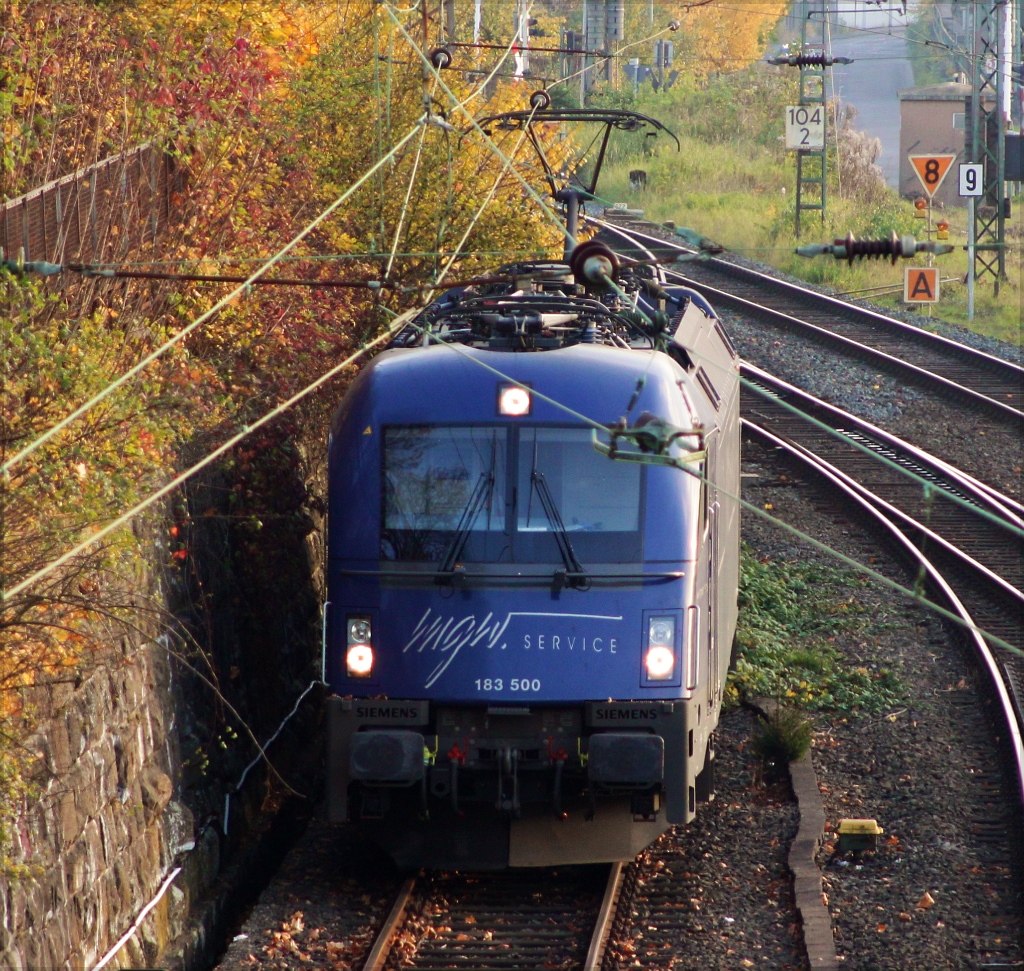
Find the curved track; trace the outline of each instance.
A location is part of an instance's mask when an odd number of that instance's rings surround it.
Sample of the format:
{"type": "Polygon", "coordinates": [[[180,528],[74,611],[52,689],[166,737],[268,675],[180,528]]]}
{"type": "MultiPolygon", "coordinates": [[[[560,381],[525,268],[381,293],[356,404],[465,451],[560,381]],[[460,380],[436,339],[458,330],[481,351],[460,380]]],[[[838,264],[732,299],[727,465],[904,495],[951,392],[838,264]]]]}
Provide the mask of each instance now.
{"type": "MultiPolygon", "coordinates": [[[[978,630],[985,630],[1021,647],[1021,597],[1016,591],[1008,592],[1006,582],[954,548],[949,548],[940,537],[890,504],[841,469],[769,427],[772,423],[756,415],[743,419],[746,434],[769,449],[778,450],[806,474],[817,479],[838,502],[852,508],[857,521],[873,530],[887,546],[891,546],[924,584],[923,594],[960,620],[962,637],[975,659],[985,695],[991,703],[987,714],[968,698],[963,701],[962,735],[993,754],[989,763],[978,767],[972,780],[975,808],[969,831],[983,848],[981,858],[994,880],[1019,863],[1019,821],[1024,811],[1024,708],[1019,687],[1023,670],[1021,655],[990,645],[978,630]]],[[[984,967],[1018,967],[1023,916],[995,900],[979,902],[977,926],[974,933],[978,953],[985,955],[984,967]]]]}
{"type": "Polygon", "coordinates": [[[978,569],[990,573],[993,582],[1024,610],[1020,592],[1024,590],[1024,507],[984,484],[877,427],[777,379],[761,369],[744,364],[743,414],[833,465],[900,514],[906,530],[919,543],[926,535],[937,549],[957,551],[973,560],[978,569]]]}
{"type": "MultiPolygon", "coordinates": [[[[976,660],[992,703],[991,721],[979,712],[964,712],[964,725],[988,748],[994,733],[999,754],[974,779],[983,807],[972,822],[972,832],[987,846],[993,871],[1010,866],[1024,803],[1024,629],[1024,541],[1024,506],[923,451],[752,366],[744,365],[743,417],[746,434],[788,457],[853,508],[859,521],[872,523],[917,575],[926,596],[960,620],[962,635],[976,660]],[[986,640],[981,630],[1008,644],[1009,648],[986,640]],[[1012,806],[1006,801],[1006,779],[1011,779],[1012,806]]],[[[890,318],[724,261],[707,259],[687,264],[685,274],[665,269],[666,279],[701,291],[715,306],[728,307],[770,325],[797,331],[924,387],[941,399],[957,399],[988,419],[1020,427],[1024,369],[890,318]]],[[[996,907],[979,909],[977,949],[988,956],[985,966],[1015,966],[1021,917],[996,907]]],[[[683,247],[650,234],[653,225],[632,223],[596,221],[615,249],[646,260],[683,251],[683,247]]]]}
{"type": "MultiPolygon", "coordinates": [[[[989,420],[1019,424],[1024,416],[1024,368],[911,325],[812,290],[727,261],[708,257],[676,269],[666,266],[665,273],[670,282],[690,286],[704,294],[714,306],[740,312],[773,327],[798,332],[818,342],[827,343],[839,353],[870,361],[873,366],[913,383],[955,397],[983,412],[989,420]]],[[[692,253],[692,249],[651,233],[664,230],[650,222],[603,219],[590,219],[616,251],[646,259],[692,253]]]]}

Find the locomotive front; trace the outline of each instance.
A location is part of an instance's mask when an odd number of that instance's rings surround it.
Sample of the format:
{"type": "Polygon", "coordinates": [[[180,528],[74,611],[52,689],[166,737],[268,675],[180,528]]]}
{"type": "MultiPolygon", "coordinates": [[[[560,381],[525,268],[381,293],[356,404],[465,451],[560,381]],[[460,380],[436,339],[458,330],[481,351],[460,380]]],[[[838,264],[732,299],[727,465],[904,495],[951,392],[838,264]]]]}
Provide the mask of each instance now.
{"type": "MultiPolygon", "coordinates": [[[[325,619],[325,663],[329,687],[328,792],[330,819],[356,821],[402,865],[479,868],[630,859],[672,822],[686,822],[712,790],[713,746],[727,651],[718,647],[735,609],[718,598],[722,520],[710,476],[723,438],[723,400],[711,401],[689,355],[583,341],[519,354],[463,343],[393,349],[380,356],[358,378],[336,414],[330,447],[329,598],[325,619]],[[693,433],[676,437],[671,449],[678,460],[692,459],[693,476],[675,466],[612,459],[595,448],[593,422],[612,427],[626,413],[644,413],[693,433]]],[[[691,307],[690,329],[709,324],[708,317],[691,307]]]]}

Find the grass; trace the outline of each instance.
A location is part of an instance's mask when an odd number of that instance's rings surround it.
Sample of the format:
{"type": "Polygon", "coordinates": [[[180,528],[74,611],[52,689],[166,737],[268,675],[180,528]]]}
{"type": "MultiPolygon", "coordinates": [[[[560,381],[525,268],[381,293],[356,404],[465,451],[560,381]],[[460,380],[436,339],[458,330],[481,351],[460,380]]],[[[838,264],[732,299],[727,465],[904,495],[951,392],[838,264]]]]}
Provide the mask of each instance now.
{"type": "Polygon", "coordinates": [[[865,583],[853,572],[813,565],[758,559],[746,547],[742,553],[736,664],[729,677],[728,694],[733,701],[744,695],[773,698],[788,706],[818,711],[881,712],[900,701],[904,689],[898,677],[889,667],[849,665],[837,645],[840,641],[869,639],[874,620],[855,594],[865,583]]]}
{"type": "MultiPolygon", "coordinates": [[[[851,266],[830,257],[804,258],[794,254],[797,243],[828,242],[851,231],[858,237],[884,237],[892,231],[927,239],[926,222],[914,217],[913,203],[859,175],[858,185],[841,192],[836,180],[834,159],[830,159],[831,180],[825,226],[816,213],[805,213],[800,241],[794,235],[795,156],[782,149],[782,108],[794,95],[786,78],[753,70],[734,77],[711,80],[704,89],[691,85],[660,96],[643,88],[636,99],[620,93],[606,95],[607,104],[633,107],[664,122],[681,137],[679,153],[663,137],[654,152],[642,152],[640,140],[623,139],[627,149],[609,157],[599,188],[601,197],[644,210],[652,221],[673,220],[735,251],[810,282],[874,301],[884,307],[908,309],[901,301],[904,267],[928,262],[923,255],[908,261],[858,261],[851,266]],[[639,167],[649,174],[646,191],[630,188],[628,172],[639,167]]],[[[1007,223],[1007,277],[996,297],[991,276],[977,281],[973,322],[967,316],[966,210],[957,208],[942,213],[951,222],[950,242],[957,247],[953,253],[934,258],[943,281],[940,302],[916,307],[923,317],[933,317],[1019,346],[1022,342],[1020,227],[1012,220],[1007,223]]],[[[1024,199],[1016,199],[1012,211],[1019,212],[1024,199]]]]}

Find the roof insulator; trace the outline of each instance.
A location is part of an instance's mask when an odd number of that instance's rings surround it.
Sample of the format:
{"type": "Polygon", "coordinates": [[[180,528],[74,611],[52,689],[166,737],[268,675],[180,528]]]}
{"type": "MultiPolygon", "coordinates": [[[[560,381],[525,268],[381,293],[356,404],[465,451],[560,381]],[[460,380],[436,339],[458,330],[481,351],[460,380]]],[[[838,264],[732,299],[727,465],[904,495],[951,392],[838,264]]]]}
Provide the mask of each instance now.
{"type": "Polygon", "coordinates": [[[784,65],[800,67],[808,67],[812,66],[823,67],[838,64],[849,64],[854,63],[853,59],[841,56],[835,57],[821,53],[799,53],[801,54],[782,55],[767,59],[767,63],[775,65],[784,65]]]}

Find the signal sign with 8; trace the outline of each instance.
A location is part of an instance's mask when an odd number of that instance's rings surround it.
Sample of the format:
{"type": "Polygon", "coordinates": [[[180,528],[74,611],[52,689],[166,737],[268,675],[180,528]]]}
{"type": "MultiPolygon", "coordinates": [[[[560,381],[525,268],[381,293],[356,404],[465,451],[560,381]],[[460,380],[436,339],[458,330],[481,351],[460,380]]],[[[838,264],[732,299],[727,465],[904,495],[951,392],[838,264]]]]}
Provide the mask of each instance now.
{"type": "Polygon", "coordinates": [[[933,196],[940,186],[956,158],[955,154],[947,155],[912,155],[908,157],[925,191],[929,197],[933,196]]]}

